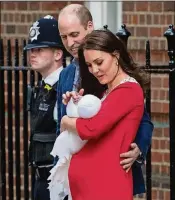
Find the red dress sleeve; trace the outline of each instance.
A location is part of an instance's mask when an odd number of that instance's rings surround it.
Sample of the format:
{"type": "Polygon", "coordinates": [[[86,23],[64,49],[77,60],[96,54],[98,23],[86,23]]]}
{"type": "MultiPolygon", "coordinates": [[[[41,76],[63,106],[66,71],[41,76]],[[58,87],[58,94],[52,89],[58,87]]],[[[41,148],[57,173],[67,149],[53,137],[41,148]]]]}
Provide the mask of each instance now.
{"type": "Polygon", "coordinates": [[[100,110],[97,115],[96,114],[93,118],[87,119],[78,118],[76,122],[76,128],[79,135],[82,140],[87,140],[100,137],[104,134],[109,132],[117,122],[124,117],[134,109],[138,107],[143,107],[144,103],[144,98],[142,89],[139,84],[135,83],[127,82],[120,85],[113,90],[106,98],[103,102],[100,110]]]}

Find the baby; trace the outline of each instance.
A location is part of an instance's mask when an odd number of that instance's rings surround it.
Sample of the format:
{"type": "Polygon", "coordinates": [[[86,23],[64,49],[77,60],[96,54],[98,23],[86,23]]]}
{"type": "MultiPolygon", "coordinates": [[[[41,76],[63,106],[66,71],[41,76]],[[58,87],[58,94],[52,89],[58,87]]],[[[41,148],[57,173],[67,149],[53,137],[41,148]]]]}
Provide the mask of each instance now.
{"type": "MultiPolygon", "coordinates": [[[[63,200],[66,195],[69,195],[69,200],[72,200],[71,195],[69,187],[68,174],[69,166],[72,155],[76,153],[81,150],[83,146],[87,143],[87,140],[81,140],[77,133],[67,132],[69,131],[63,131],[57,138],[51,153],[54,157],[58,156],[60,158],[59,159],[56,165],[54,166],[50,172],[51,174],[48,179],[49,180],[50,180],[49,186],[50,194],[50,199],[53,200],[63,200]]],[[[101,107],[101,100],[93,95],[86,95],[82,97],[81,97],[78,103],[74,103],[72,99],[71,98],[66,108],[67,115],[70,117],[90,118],[96,115],[100,109],[101,107]]]]}

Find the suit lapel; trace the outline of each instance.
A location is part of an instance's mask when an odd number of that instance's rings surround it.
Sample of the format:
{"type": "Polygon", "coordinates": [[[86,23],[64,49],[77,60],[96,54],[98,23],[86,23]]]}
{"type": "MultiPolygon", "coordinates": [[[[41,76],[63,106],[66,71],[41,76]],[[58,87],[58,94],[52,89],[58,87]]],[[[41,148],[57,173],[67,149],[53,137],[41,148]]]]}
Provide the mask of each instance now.
{"type": "Polygon", "coordinates": [[[70,65],[72,66],[68,69],[66,82],[65,85],[64,92],[71,91],[72,91],[73,87],[73,84],[75,75],[75,71],[76,67],[74,65],[70,65]]]}
{"type": "MultiPolygon", "coordinates": [[[[68,68],[65,76],[66,78],[62,80],[65,82],[62,82],[62,94],[66,93],[68,91],[72,91],[73,89],[73,84],[75,75],[75,71],[76,67],[75,66],[71,64],[71,66],[69,66],[69,70],[68,68]]],[[[61,119],[65,114],[66,116],[66,106],[63,104],[61,104],[61,119]]]]}

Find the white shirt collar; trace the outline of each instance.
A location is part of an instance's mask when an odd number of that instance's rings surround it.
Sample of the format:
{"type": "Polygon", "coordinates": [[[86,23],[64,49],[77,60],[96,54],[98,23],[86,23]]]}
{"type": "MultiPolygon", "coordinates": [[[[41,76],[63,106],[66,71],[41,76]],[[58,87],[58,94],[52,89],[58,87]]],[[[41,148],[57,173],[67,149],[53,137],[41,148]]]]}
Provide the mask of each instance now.
{"type": "Polygon", "coordinates": [[[44,79],[43,79],[45,83],[51,85],[49,86],[53,86],[59,79],[60,74],[63,68],[63,66],[59,68],[53,72],[44,79]]]}

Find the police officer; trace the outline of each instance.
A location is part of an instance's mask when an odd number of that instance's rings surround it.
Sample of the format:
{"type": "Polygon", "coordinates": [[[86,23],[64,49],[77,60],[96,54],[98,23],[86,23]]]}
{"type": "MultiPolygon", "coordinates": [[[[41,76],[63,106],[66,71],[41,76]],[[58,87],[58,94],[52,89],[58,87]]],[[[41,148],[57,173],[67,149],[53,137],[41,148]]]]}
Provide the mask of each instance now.
{"type": "Polygon", "coordinates": [[[63,53],[64,50],[58,30],[58,23],[56,19],[49,15],[48,15],[43,18],[39,19],[38,21],[34,22],[29,32],[29,41],[24,50],[28,50],[29,62],[32,69],[40,73],[42,77],[42,82],[41,86],[33,88],[32,92],[31,105],[31,132],[29,152],[29,159],[30,163],[35,169],[36,173],[35,177],[34,196],[34,200],[49,200],[50,198],[48,187],[48,183],[47,179],[50,171],[53,165],[53,158],[50,154],[56,137],[56,120],[57,116],[56,101],[56,86],[59,79],[59,75],[62,69],[63,53]]]}

